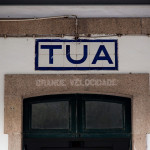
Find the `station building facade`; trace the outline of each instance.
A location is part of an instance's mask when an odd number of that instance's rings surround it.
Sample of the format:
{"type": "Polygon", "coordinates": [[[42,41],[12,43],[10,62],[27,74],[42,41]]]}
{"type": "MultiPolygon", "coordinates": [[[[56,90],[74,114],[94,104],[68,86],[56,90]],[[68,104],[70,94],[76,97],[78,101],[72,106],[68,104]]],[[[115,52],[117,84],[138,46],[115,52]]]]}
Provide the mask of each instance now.
{"type": "Polygon", "coordinates": [[[149,76],[150,70],[150,18],[89,18],[65,17],[63,18],[58,18],[12,21],[0,21],[0,66],[1,70],[0,75],[0,135],[0,147],[4,150],[41,149],[46,150],[51,149],[62,143],[62,148],[88,148],[93,146],[87,144],[97,141],[91,141],[88,139],[101,139],[102,147],[99,144],[97,147],[105,149],[116,149],[149,150],[150,116],[150,88],[149,76]],[[67,139],[67,141],[51,142],[51,146],[43,145],[38,145],[40,138],[55,139],[67,139]],[[118,146],[115,142],[124,144],[122,148],[118,146]],[[35,146],[33,141],[37,140],[35,146]],[[47,116],[44,121],[44,116],[47,116]]]}

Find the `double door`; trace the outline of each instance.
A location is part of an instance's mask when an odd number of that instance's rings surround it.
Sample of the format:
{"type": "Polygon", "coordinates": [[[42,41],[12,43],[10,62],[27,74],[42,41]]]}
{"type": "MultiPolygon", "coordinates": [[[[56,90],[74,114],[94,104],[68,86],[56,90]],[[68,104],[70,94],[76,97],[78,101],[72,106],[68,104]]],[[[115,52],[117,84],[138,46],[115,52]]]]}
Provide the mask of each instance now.
{"type": "Polygon", "coordinates": [[[23,135],[24,141],[23,146],[25,150],[50,150],[67,149],[69,150],[74,149],[99,150],[128,150],[131,146],[131,108],[130,99],[121,97],[109,96],[104,95],[84,94],[74,94],[70,95],[66,94],[67,95],[59,95],[36,97],[32,98],[24,99],[24,118],[23,127],[24,131],[23,135]]]}

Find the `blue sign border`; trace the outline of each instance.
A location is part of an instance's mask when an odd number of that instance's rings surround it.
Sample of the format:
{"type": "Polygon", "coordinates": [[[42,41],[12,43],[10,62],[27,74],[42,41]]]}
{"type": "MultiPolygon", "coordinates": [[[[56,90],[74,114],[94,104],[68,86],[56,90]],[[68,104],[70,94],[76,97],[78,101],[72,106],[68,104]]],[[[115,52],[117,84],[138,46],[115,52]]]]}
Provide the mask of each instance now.
{"type": "Polygon", "coordinates": [[[53,39],[36,39],[35,48],[35,70],[47,71],[49,70],[54,71],[52,70],[56,71],[60,70],[58,71],[75,70],[73,71],[79,70],[83,71],[94,70],[118,70],[118,40],[110,39],[112,40],[108,39],[101,39],[93,40],[89,39],[91,40],[85,39],[71,40],[53,39]],[[114,42],[115,44],[115,67],[38,67],[38,46],[39,42],[114,42]]]}

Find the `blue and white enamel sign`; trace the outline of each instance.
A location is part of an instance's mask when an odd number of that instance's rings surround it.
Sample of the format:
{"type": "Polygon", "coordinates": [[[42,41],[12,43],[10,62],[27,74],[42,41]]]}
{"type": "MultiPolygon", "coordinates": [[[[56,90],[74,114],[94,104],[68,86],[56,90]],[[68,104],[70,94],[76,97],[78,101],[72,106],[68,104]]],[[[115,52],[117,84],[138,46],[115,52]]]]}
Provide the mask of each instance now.
{"type": "Polygon", "coordinates": [[[118,57],[117,40],[108,40],[110,39],[103,40],[105,39],[93,40],[82,39],[80,40],[71,40],[51,39],[38,39],[36,40],[35,53],[35,70],[118,70],[118,57]]]}

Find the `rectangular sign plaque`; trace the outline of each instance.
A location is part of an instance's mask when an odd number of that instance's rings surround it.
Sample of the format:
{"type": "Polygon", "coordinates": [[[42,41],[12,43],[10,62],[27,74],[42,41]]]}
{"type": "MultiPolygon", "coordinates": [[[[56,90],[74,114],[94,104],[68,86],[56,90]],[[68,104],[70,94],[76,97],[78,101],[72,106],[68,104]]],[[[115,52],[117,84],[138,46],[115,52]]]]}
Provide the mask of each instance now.
{"type": "Polygon", "coordinates": [[[50,39],[38,39],[36,40],[35,51],[35,70],[118,70],[118,53],[117,40],[109,39],[102,39],[90,40],[86,39],[74,40],[51,39],[50,39]]]}

